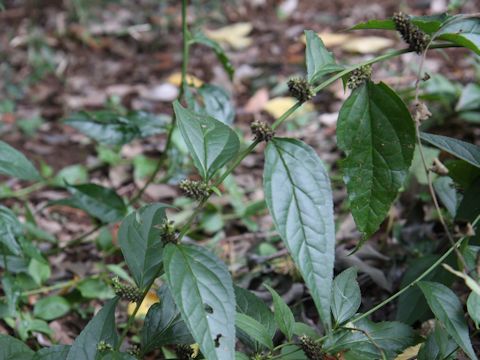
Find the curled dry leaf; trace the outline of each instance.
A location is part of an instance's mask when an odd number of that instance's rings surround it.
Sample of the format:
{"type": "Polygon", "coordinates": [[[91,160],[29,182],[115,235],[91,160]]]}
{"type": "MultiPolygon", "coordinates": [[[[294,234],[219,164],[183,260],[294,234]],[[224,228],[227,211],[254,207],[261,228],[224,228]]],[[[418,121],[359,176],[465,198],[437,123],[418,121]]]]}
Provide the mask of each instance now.
{"type": "Polygon", "coordinates": [[[253,27],[251,23],[243,22],[230,25],[214,30],[206,30],[205,33],[209,38],[213,40],[229,46],[235,50],[239,50],[247,47],[251,45],[252,39],[247,36],[251,31],[253,27]]]}

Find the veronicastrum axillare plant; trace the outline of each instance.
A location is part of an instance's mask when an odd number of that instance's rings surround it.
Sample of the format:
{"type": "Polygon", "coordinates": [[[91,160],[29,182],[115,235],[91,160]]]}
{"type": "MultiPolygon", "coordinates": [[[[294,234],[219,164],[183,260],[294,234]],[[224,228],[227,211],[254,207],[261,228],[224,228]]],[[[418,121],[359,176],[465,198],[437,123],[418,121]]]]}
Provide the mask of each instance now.
{"type": "MultiPolygon", "coordinates": [[[[397,30],[408,45],[404,50],[391,51],[359,64],[346,66],[338,64],[314,31],[305,31],[307,76],[288,81],[289,91],[298,101],[271,125],[256,121],[251,126],[254,140],[242,150],[238,136],[231,127],[231,115],[200,106],[187,82],[187,70],[190,46],[203,43],[213,49],[229,74],[233,74],[233,68],[219,45],[200,33],[192,34],[186,26],[186,0],[182,1],[183,54],[182,81],[179,99],[173,103],[173,120],[170,126],[165,150],[152,178],[129,204],[134,204],[159,170],[167,162],[174,129],[179,130],[201,180],[184,179],[179,185],[186,195],[198,201],[193,213],[180,227],[166,217],[167,204],[147,205],[123,218],[126,211],[125,204],[112,190],[96,185],[66,185],[73,197],[62,203],[84,209],[100,220],[100,225],[123,219],[118,234],[118,241],[134,284],[114,278],[112,284],[115,294],[91,320],[71,346],[59,345],[34,352],[21,341],[0,335],[0,355],[4,359],[140,359],[150,352],[165,346],[176,345],[177,358],[202,358],[214,360],[245,359],[393,359],[408,347],[422,343],[418,359],[451,359],[460,348],[470,359],[476,359],[460,300],[447,286],[430,281],[430,275],[453,253],[457,253],[460,266],[448,270],[461,277],[472,290],[467,302],[468,314],[478,328],[480,313],[480,290],[477,271],[472,265],[473,247],[468,247],[469,231],[455,241],[439,207],[431,179],[429,183],[432,197],[451,244],[447,251],[417,274],[398,292],[363,314],[358,313],[362,301],[355,268],[350,268],[334,277],[335,235],[332,194],[327,170],[313,148],[297,139],[279,137],[275,133],[288,117],[319,92],[336,81],[342,80],[351,91],[339,113],[336,142],[345,155],[340,164],[353,218],[365,241],[379,228],[407,177],[416,146],[422,158],[428,175],[433,170],[425,160],[421,140],[448,152],[476,168],[480,168],[480,147],[448,137],[419,132],[420,122],[429,116],[428,108],[419,100],[419,85],[415,95],[413,115],[398,94],[384,82],[372,82],[372,65],[411,52],[419,53],[419,84],[423,75],[422,64],[427,52],[450,47],[465,47],[480,55],[480,17],[470,15],[414,17],[399,13],[387,20],[373,20],[357,25],[353,29],[374,29],[397,30]],[[275,290],[267,286],[273,298],[273,311],[251,292],[234,285],[226,265],[209,250],[182,241],[211,196],[220,193],[219,186],[260,142],[266,142],[263,186],[267,205],[277,230],[306,284],[319,315],[322,333],[295,319],[291,310],[275,290]],[[371,314],[417,286],[436,318],[436,325],[425,340],[420,338],[409,325],[397,321],[376,323],[368,319],[371,314]],[[140,347],[126,349],[122,345],[132,327],[143,300],[159,277],[164,283],[158,291],[160,301],[149,309],[139,335],[140,347]],[[119,335],[115,323],[116,306],[121,301],[136,303],[135,307],[119,335]],[[285,336],[285,342],[273,343],[277,329],[285,336]],[[85,205],[84,198],[99,204],[95,209],[85,205]],[[235,350],[238,339],[243,344],[241,352],[235,350]],[[101,199],[110,198],[109,206],[102,205],[101,199]]],[[[26,180],[40,180],[38,172],[22,154],[0,141],[0,172],[26,180]]],[[[22,252],[20,224],[11,210],[2,207],[1,239],[4,271],[8,274],[8,256],[22,252]]],[[[473,229],[478,222],[478,212],[467,208],[462,219],[473,229]]],[[[10,292],[12,278],[7,276],[3,281],[4,290],[10,303],[22,295],[10,292]]],[[[216,101],[221,101],[223,92],[213,87],[216,101]]],[[[146,131],[137,121],[139,132],[146,131]]]]}

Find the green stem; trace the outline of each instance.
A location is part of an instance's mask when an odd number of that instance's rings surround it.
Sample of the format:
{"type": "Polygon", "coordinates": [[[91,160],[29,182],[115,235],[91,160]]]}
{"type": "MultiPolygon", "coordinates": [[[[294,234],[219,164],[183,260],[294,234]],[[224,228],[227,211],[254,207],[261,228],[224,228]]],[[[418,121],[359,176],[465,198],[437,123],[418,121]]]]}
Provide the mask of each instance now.
{"type": "MultiPolygon", "coordinates": [[[[177,98],[179,102],[185,93],[187,86],[187,72],[189,60],[190,36],[188,29],[187,16],[187,0],[182,0],[182,57],[181,80],[181,84],[179,94],[177,98]]],[[[134,204],[139,200],[147,188],[154,180],[168,156],[168,152],[172,143],[172,138],[176,123],[176,117],[173,113],[172,119],[163,153],[162,153],[155,169],[151,176],[149,177],[144,185],[132,199],[129,204],[134,204]]]]}
{"type": "MultiPolygon", "coordinates": [[[[360,320],[367,317],[384,306],[397,298],[426,277],[428,275],[438,266],[453,252],[469,237],[465,236],[461,238],[452,246],[434,263],[417,278],[406,286],[385,300],[368,311],[351,320],[352,323],[358,322],[360,320]]],[[[472,227],[476,225],[480,219],[480,214],[472,224],[472,227]]]]}

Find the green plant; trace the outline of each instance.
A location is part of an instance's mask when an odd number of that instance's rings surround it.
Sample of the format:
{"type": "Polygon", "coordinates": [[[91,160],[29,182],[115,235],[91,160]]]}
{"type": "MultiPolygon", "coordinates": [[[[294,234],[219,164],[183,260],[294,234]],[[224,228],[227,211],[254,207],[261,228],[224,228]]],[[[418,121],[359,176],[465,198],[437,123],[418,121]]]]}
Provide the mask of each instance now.
{"type": "MultiPolygon", "coordinates": [[[[228,103],[222,108],[208,105],[220,97],[219,90],[208,86],[196,94],[186,83],[190,47],[198,43],[212,48],[230,76],[234,70],[219,45],[201,34],[188,32],[186,18],[187,1],[182,0],[183,59],[181,92],[173,105],[174,115],[169,125],[139,113],[120,114],[109,112],[76,115],[67,122],[100,142],[120,146],[135,138],[167,130],[167,142],[157,166],[144,186],[127,204],[114,190],[95,184],[61,184],[72,196],[54,203],[81,209],[96,219],[99,228],[123,219],[118,234],[118,242],[132,279],[120,269],[109,267],[123,279],[111,281],[115,295],[107,292],[106,298],[112,297],[89,322],[71,346],[59,345],[34,352],[20,340],[0,335],[0,354],[6,359],[127,359],[142,358],[153,350],[176,344],[177,356],[182,358],[203,357],[207,359],[320,359],[329,357],[351,359],[393,359],[408,347],[422,343],[418,358],[448,359],[460,348],[469,358],[476,359],[461,303],[453,291],[429,277],[454,253],[458,260],[457,269],[447,266],[447,270],[463,279],[471,291],[467,303],[468,314],[478,329],[480,297],[476,261],[479,243],[468,244],[479,217],[478,204],[471,201],[478,192],[480,147],[463,141],[420,131],[421,121],[429,117],[428,107],[419,100],[419,85],[415,91],[413,117],[400,96],[386,84],[370,81],[372,65],[412,51],[420,53],[422,65],[428,50],[462,46],[480,54],[478,38],[480,18],[467,15],[411,18],[402,14],[387,20],[372,20],[354,28],[399,29],[409,45],[407,49],[390,52],[359,64],[347,66],[339,65],[314,31],[305,31],[307,78],[290,80],[289,89],[298,101],[271,125],[259,121],[252,124],[253,141],[242,149],[238,134],[230,127],[228,103]],[[274,132],[308,99],[339,79],[352,90],[340,111],[337,130],[337,143],[346,156],[340,163],[353,217],[363,237],[357,248],[377,231],[406,180],[416,148],[420,154],[433,202],[450,244],[444,253],[430,262],[396,293],[364,313],[359,313],[361,295],[355,268],[347,269],[334,278],[335,234],[332,194],[328,173],[323,163],[311,147],[297,139],[277,137],[274,132]],[[296,320],[291,309],[274,289],[266,285],[273,299],[273,311],[251,292],[235,285],[225,264],[208,249],[182,242],[213,194],[221,194],[220,186],[240,163],[262,142],[266,142],[264,176],[265,201],[277,230],[305,282],[320,317],[321,332],[296,320]],[[155,203],[127,213],[166,163],[171,167],[175,130],[179,132],[201,180],[183,179],[180,187],[197,202],[189,217],[179,227],[166,216],[170,205],[155,203]],[[372,322],[368,316],[411,290],[420,291],[436,319],[436,327],[424,340],[408,325],[399,321],[372,322]],[[465,187],[464,202],[451,204],[451,198],[457,196],[456,190],[432,181],[430,164],[426,160],[422,140],[459,158],[449,180],[465,187]],[[161,301],[150,308],[138,336],[140,347],[126,351],[122,345],[132,329],[143,301],[159,277],[164,281],[157,293],[161,301]],[[136,303],[119,335],[116,328],[114,311],[122,300],[136,303]],[[448,222],[464,220],[460,237],[455,239],[448,222]],[[444,216],[436,195],[450,212],[449,217],[444,216]],[[234,351],[237,338],[245,345],[242,352],[234,351]],[[286,337],[284,341],[273,340],[277,329],[286,337]],[[474,172],[467,178],[459,166],[474,172]],[[196,95],[203,99],[203,107],[197,100],[196,95]]],[[[20,298],[36,290],[20,292],[11,275],[23,271],[16,258],[27,260],[29,273],[39,286],[49,269],[44,256],[29,240],[27,229],[9,208],[1,207],[0,228],[4,298],[0,308],[2,317],[15,329],[15,317],[23,323],[16,331],[24,341],[31,331],[49,332],[45,321],[31,318],[19,306],[20,298]]],[[[23,155],[6,143],[0,142],[0,173],[26,180],[48,182],[23,155]]],[[[46,320],[61,316],[69,307],[60,298],[51,297],[36,305],[36,312],[46,320]]],[[[98,278],[83,279],[83,292],[95,292],[98,278]]],[[[84,240],[80,237],[67,244],[73,246],[84,240]]],[[[417,84],[424,75],[420,64],[417,84]]]]}

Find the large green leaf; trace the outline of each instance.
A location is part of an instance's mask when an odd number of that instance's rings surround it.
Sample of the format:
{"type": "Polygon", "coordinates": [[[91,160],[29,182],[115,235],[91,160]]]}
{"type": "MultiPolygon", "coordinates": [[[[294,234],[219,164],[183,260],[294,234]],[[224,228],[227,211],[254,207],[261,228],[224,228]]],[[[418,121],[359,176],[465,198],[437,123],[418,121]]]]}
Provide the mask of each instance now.
{"type": "Polygon", "coordinates": [[[203,248],[194,246],[167,244],[164,250],[164,265],[168,286],[184,320],[193,337],[199,345],[204,356],[210,360],[229,360],[235,358],[235,297],[231,278],[225,265],[215,256],[203,248]]]}
{"type": "Polygon", "coordinates": [[[473,51],[478,55],[480,55],[480,17],[477,15],[457,15],[446,21],[435,35],[435,38],[448,41],[466,48],[468,48],[473,51]]]}
{"type": "Polygon", "coordinates": [[[41,179],[39,173],[31,162],[20,152],[6,143],[0,140],[0,174],[3,174],[25,180],[30,180],[35,181],[41,179]]]}
{"type": "Polygon", "coordinates": [[[327,352],[333,354],[344,352],[343,356],[345,360],[361,360],[382,359],[382,353],[389,359],[393,359],[406,348],[414,344],[415,334],[413,330],[408,326],[399,322],[386,322],[374,323],[368,320],[362,320],[349,327],[351,329],[346,329],[338,332],[332,335],[328,338],[324,347],[327,352]]]}
{"type": "Polygon", "coordinates": [[[173,105],[179,128],[186,143],[189,149],[195,165],[204,179],[208,180],[223,166],[237,154],[239,147],[239,141],[238,137],[230,127],[219,121],[209,116],[195,113],[183,107],[176,101],[173,105]]]}
{"type": "Polygon", "coordinates": [[[289,341],[293,338],[295,321],[294,316],[292,312],[288,306],[279,294],[272,288],[267,285],[264,286],[269,290],[271,294],[273,299],[274,313],[274,317],[277,325],[282,332],[286,336],[289,341]]]}
{"type": "Polygon", "coordinates": [[[245,314],[237,313],[235,322],[237,327],[243,331],[247,334],[252,338],[257,340],[260,343],[269,349],[273,348],[272,338],[265,326],[253,318],[245,314]]]}
{"type": "Polygon", "coordinates": [[[418,284],[424,295],[430,308],[435,315],[436,318],[445,326],[446,330],[449,334],[471,359],[477,359],[470,340],[467,324],[464,317],[463,306],[453,291],[441,284],[432,282],[423,281],[418,284]]]}
{"type": "Polygon", "coordinates": [[[68,301],[64,297],[54,295],[52,296],[44,297],[40,299],[35,303],[33,312],[34,316],[46,320],[52,320],[63,316],[69,311],[71,307],[68,301]]]}
{"type": "MultiPolygon", "coordinates": [[[[412,16],[411,18],[413,23],[426,33],[431,34],[437,31],[448,18],[449,16],[446,14],[436,14],[438,15],[422,16],[412,16]]],[[[372,29],[391,30],[396,30],[395,25],[392,19],[380,19],[369,20],[365,22],[357,24],[350,29],[352,30],[372,29]]]]}
{"type": "Polygon", "coordinates": [[[476,324],[477,328],[480,326],[480,295],[472,291],[468,297],[467,302],[467,307],[468,313],[471,318],[476,324]]]}
{"type": "Polygon", "coordinates": [[[33,356],[34,352],[27,345],[21,341],[8,335],[0,334],[0,359],[5,360],[31,360],[33,356]]]}
{"type": "Polygon", "coordinates": [[[70,350],[70,346],[68,345],[55,345],[48,348],[44,348],[36,352],[33,358],[33,360],[66,360],[68,355],[68,353],[70,350]]]}
{"type": "Polygon", "coordinates": [[[480,168],[480,147],[473,144],[449,137],[438,135],[422,132],[421,135],[421,139],[459,158],[464,160],[473,165],[480,168]]]}
{"type": "MultiPolygon", "coordinates": [[[[409,325],[413,325],[416,321],[426,321],[431,314],[422,292],[416,287],[411,287],[400,295],[397,306],[396,320],[401,321],[409,325]]],[[[409,262],[400,284],[400,288],[407,286],[417,278],[437,261],[440,255],[425,255],[409,262]]],[[[429,281],[440,282],[448,286],[453,282],[454,276],[442,267],[437,267],[424,278],[429,281]]],[[[451,263],[454,258],[449,258],[447,263],[451,263]]]]}
{"type": "Polygon", "coordinates": [[[127,208],[123,200],[114,190],[92,183],[76,185],[67,185],[67,189],[73,197],[50,202],[50,205],[64,205],[80,209],[88,213],[88,214],[104,223],[110,223],[118,221],[126,215],[127,208]]]}
{"type": "Polygon", "coordinates": [[[409,111],[398,95],[384,83],[375,84],[370,81],[354,90],[350,96],[344,103],[340,111],[337,128],[337,137],[338,145],[346,154],[346,159],[341,162],[345,182],[347,186],[348,194],[351,210],[357,226],[366,238],[374,233],[384,219],[407,175],[413,156],[415,144],[415,127],[409,111]]]}
{"type": "Polygon", "coordinates": [[[118,233],[118,240],[123,254],[127,264],[138,287],[142,290],[151,283],[158,274],[162,259],[162,253],[163,245],[161,241],[161,232],[158,226],[162,224],[166,218],[165,211],[166,205],[159,203],[145,206],[138,211],[130,214],[123,220],[118,233]]]}
{"type": "MultiPolygon", "coordinates": [[[[237,313],[243,314],[247,315],[261,323],[266,329],[271,339],[274,336],[277,328],[273,313],[264,301],[251,292],[238,286],[234,286],[237,313]]],[[[237,328],[237,337],[245,344],[256,350],[260,350],[260,344],[245,333],[240,329],[237,328]]]]}
{"type": "Polygon", "coordinates": [[[360,288],[356,280],[357,274],[357,268],[349,268],[341,273],[334,279],[332,293],[332,303],[331,305],[333,316],[337,324],[341,324],[351,318],[356,313],[360,306],[361,302],[361,295],[360,288]]]}
{"type": "Polygon", "coordinates": [[[119,299],[120,298],[116,297],[115,298],[107,302],[86,326],[75,340],[71,347],[66,360],[96,360],[97,354],[98,353],[97,346],[100,341],[104,341],[114,347],[118,344],[118,335],[116,331],[115,320],[115,309],[119,299]]]}
{"type": "Polygon", "coordinates": [[[72,115],[65,120],[65,123],[71,126],[100,143],[115,145],[123,145],[130,142],[136,138],[142,138],[165,132],[166,126],[168,122],[168,117],[151,114],[139,111],[133,111],[126,114],[121,114],[107,110],[93,112],[81,112],[72,115]]]}
{"type": "Polygon", "coordinates": [[[158,291],[158,295],[160,302],[155,304],[150,307],[146,316],[141,334],[141,346],[143,353],[147,353],[162,346],[169,344],[192,344],[194,341],[181,317],[180,313],[167,286],[163,285],[158,291]]]}
{"type": "Polygon", "coordinates": [[[451,360],[456,359],[455,351],[458,347],[442,326],[436,323],[435,329],[428,336],[426,340],[422,345],[418,354],[418,360],[451,360]]]}
{"type": "Polygon", "coordinates": [[[300,271],[311,294],[324,325],[329,328],[331,324],[330,309],[333,274],[335,237],[333,215],[332,195],[328,175],[323,164],[312,148],[298,140],[283,138],[275,138],[267,145],[264,174],[264,187],[266,202],[276,227],[300,271]]]}
{"type": "Polygon", "coordinates": [[[336,63],[332,53],[327,50],[319,36],[313,30],[305,30],[306,42],[306,55],[307,77],[308,81],[312,83],[318,80],[322,77],[330,73],[343,70],[345,68],[337,64],[336,63]]]}
{"type": "Polygon", "coordinates": [[[210,48],[214,51],[218,59],[223,66],[225,70],[229,76],[232,81],[235,70],[233,66],[225,52],[219,43],[211,39],[206,36],[201,32],[196,32],[192,39],[193,43],[201,44],[210,48]]]}
{"type": "Polygon", "coordinates": [[[21,251],[20,245],[17,241],[17,236],[21,235],[23,231],[22,226],[16,216],[11,210],[4,206],[0,205],[0,249],[4,247],[13,255],[20,255],[21,251]]]}

